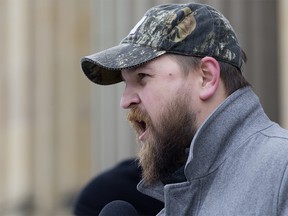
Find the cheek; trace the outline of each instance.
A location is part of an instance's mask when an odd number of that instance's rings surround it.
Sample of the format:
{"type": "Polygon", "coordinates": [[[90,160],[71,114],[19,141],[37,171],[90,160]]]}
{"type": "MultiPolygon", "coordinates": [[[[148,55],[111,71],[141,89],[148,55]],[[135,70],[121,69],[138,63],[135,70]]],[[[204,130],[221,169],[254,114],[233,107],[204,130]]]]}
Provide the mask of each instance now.
{"type": "Polygon", "coordinates": [[[145,109],[149,115],[153,123],[158,122],[161,114],[162,114],[166,106],[167,108],[167,104],[169,104],[171,100],[171,95],[161,94],[157,93],[159,94],[150,95],[150,96],[146,98],[145,102],[143,101],[142,101],[145,108],[145,109]]]}
{"type": "Polygon", "coordinates": [[[157,94],[151,94],[147,95],[144,95],[146,96],[141,98],[141,102],[143,107],[150,117],[153,122],[154,122],[157,117],[159,112],[161,112],[161,106],[163,106],[163,97],[161,95],[157,94]]]}
{"type": "Polygon", "coordinates": [[[150,116],[152,120],[153,121],[157,120],[158,117],[159,119],[159,113],[160,115],[163,111],[163,107],[164,109],[175,97],[179,91],[179,90],[183,88],[183,83],[178,82],[176,83],[169,83],[169,87],[167,89],[167,84],[163,86],[158,82],[157,84],[145,89],[147,91],[143,91],[140,97],[141,97],[141,101],[144,107],[150,116]]]}

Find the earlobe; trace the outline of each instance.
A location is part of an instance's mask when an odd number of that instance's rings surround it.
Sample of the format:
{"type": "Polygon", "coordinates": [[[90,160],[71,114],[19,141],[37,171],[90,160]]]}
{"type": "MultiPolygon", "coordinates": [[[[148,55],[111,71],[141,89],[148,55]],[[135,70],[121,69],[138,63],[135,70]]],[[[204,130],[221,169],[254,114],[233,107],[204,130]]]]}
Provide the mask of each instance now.
{"type": "Polygon", "coordinates": [[[200,99],[203,100],[207,100],[212,97],[215,93],[219,85],[220,81],[220,68],[219,64],[217,60],[211,57],[205,57],[201,59],[201,64],[202,80],[202,84],[200,92],[200,99]]]}

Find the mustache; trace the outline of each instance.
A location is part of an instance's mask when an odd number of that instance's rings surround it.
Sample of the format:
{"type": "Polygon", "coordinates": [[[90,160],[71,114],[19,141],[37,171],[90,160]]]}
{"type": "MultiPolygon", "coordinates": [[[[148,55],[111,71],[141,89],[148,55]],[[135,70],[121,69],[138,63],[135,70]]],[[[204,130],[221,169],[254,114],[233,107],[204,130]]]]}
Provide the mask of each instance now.
{"type": "Polygon", "coordinates": [[[152,121],[147,112],[143,111],[136,106],[133,106],[129,111],[127,114],[127,119],[135,130],[136,130],[137,133],[140,133],[146,130],[148,128],[146,127],[152,126],[152,121]]]}
{"type": "Polygon", "coordinates": [[[148,121],[149,123],[150,119],[148,115],[145,111],[141,111],[138,107],[134,106],[129,110],[128,114],[127,112],[127,117],[128,121],[133,122],[139,122],[143,121],[147,123],[148,121]]]}

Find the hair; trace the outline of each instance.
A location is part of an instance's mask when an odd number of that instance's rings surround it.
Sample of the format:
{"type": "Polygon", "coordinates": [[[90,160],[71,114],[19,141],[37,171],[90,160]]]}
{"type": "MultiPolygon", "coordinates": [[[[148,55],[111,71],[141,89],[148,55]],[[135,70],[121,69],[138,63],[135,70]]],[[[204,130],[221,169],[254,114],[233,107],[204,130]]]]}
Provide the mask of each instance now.
{"type": "MultiPolygon", "coordinates": [[[[228,95],[232,94],[234,92],[239,89],[250,85],[243,75],[240,69],[228,63],[222,62],[223,61],[218,61],[220,68],[220,76],[223,81],[227,94],[228,95]]],[[[201,57],[186,56],[180,55],[172,55],[183,69],[184,73],[188,74],[191,68],[195,69],[199,67],[201,61],[201,57]]],[[[242,50],[241,51],[241,56],[243,60],[244,63],[246,63],[247,59],[246,53],[242,50]]]]}

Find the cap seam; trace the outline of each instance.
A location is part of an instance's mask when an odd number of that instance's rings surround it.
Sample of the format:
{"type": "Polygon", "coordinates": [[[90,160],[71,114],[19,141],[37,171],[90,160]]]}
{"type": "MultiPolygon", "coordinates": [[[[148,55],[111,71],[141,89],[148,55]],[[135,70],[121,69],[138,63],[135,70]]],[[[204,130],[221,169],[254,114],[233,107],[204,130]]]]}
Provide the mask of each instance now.
{"type": "Polygon", "coordinates": [[[219,31],[217,27],[216,26],[215,22],[215,18],[211,12],[209,7],[206,5],[205,6],[205,7],[213,21],[212,24],[213,22],[213,32],[215,32],[215,36],[212,47],[214,48],[212,50],[210,46],[209,52],[209,56],[213,56],[213,51],[215,48],[215,43],[216,37],[218,40],[219,32],[219,31]],[[215,31],[216,30],[218,31],[215,31]]]}
{"type": "MultiPolygon", "coordinates": [[[[116,73],[116,71],[120,71],[124,69],[128,69],[136,67],[142,65],[159,57],[168,52],[164,50],[158,50],[156,51],[165,52],[153,58],[149,59],[146,61],[139,63],[138,64],[126,67],[117,68],[113,68],[105,66],[89,58],[85,57],[81,60],[82,63],[87,62],[87,61],[93,64],[94,64],[99,67],[102,68],[115,71],[116,73]]],[[[93,73],[90,70],[89,69],[89,74],[93,73]]],[[[87,74],[86,71],[85,73],[87,74]]]]}

